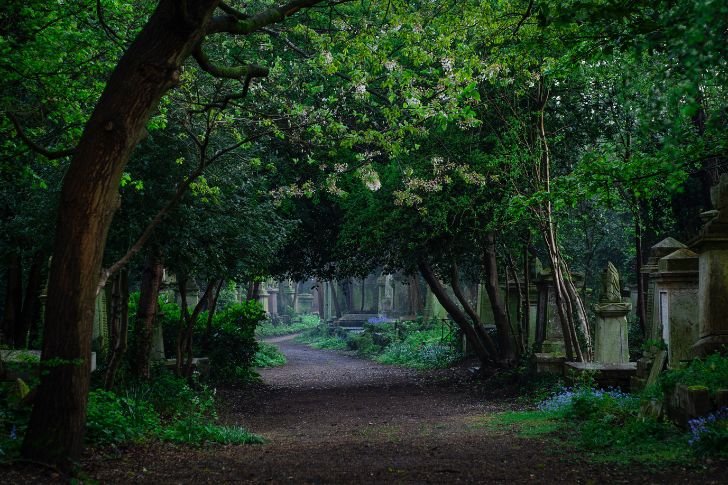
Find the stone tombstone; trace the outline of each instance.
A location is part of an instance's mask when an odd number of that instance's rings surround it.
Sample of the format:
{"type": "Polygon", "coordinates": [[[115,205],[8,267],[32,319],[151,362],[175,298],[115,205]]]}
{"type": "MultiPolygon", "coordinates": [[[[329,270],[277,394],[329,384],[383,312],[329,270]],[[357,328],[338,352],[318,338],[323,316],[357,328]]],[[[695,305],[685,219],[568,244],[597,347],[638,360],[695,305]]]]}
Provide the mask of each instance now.
{"type": "Polygon", "coordinates": [[[424,315],[425,319],[437,319],[439,320],[446,319],[448,314],[435,295],[427,285],[426,291],[425,302],[424,315]]]}
{"type": "Polygon", "coordinates": [[[725,351],[728,347],[728,174],[723,174],[718,184],[711,188],[711,201],[715,209],[703,214],[707,221],[697,238],[690,246],[699,253],[698,319],[699,323],[699,340],[693,346],[694,355],[703,356],[716,351],[725,351]]]}
{"type": "Polygon", "coordinates": [[[152,341],[152,345],[150,351],[150,356],[151,360],[156,361],[160,361],[165,360],[165,351],[163,333],[163,329],[160,321],[156,321],[153,328],[152,341]]]}
{"type": "Polygon", "coordinates": [[[622,301],[619,274],[615,266],[610,261],[601,276],[602,295],[599,302],[594,308],[597,316],[595,328],[594,355],[595,362],[609,364],[629,363],[628,332],[627,321],[626,317],[631,308],[631,304],[622,301]]]}
{"type": "Polygon", "coordinates": [[[565,347],[562,324],[557,310],[556,299],[553,277],[551,271],[547,269],[543,269],[536,280],[537,292],[537,309],[535,335],[536,344],[541,346],[541,353],[547,353],[559,355],[565,355],[565,347]]]}
{"type": "Polygon", "coordinates": [[[684,247],[660,259],[658,265],[658,271],[655,278],[655,294],[659,305],[657,309],[657,320],[663,341],[667,344],[668,352],[668,361],[673,366],[682,360],[688,360],[693,357],[691,347],[698,339],[698,294],[699,266],[698,255],[684,247]]]}
{"type": "Polygon", "coordinates": [[[303,292],[299,294],[297,300],[297,306],[296,313],[301,314],[311,314],[312,310],[314,295],[308,292],[303,293],[303,292]]]}
{"type": "Polygon", "coordinates": [[[641,275],[645,280],[646,297],[645,300],[647,334],[645,338],[657,340],[661,339],[661,327],[659,323],[659,310],[660,306],[659,295],[656,290],[658,267],[659,260],[664,257],[680,249],[686,249],[687,246],[671,237],[667,237],[650,248],[648,260],[642,267],[641,271],[641,275]]]}

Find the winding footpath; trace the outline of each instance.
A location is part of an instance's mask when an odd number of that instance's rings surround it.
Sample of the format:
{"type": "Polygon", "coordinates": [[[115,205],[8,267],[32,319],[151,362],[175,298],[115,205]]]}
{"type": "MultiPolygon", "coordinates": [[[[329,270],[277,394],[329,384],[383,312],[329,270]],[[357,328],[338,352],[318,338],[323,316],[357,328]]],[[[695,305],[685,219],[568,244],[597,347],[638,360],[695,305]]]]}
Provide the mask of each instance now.
{"type": "Polygon", "coordinates": [[[294,342],[292,336],[267,340],[279,346],[289,360],[285,366],[260,371],[265,384],[253,390],[221,391],[221,399],[227,405],[221,417],[224,422],[244,426],[269,440],[264,445],[187,447],[156,443],[124,449],[115,457],[90,457],[83,463],[88,477],[101,483],[338,483],[579,483],[590,484],[641,483],[727,483],[726,469],[716,464],[706,470],[694,470],[594,464],[552,442],[521,438],[504,431],[494,431],[483,424],[490,413],[516,408],[512,400],[488,400],[471,392],[470,387],[452,380],[452,372],[424,373],[375,363],[339,352],[312,349],[294,342]]]}

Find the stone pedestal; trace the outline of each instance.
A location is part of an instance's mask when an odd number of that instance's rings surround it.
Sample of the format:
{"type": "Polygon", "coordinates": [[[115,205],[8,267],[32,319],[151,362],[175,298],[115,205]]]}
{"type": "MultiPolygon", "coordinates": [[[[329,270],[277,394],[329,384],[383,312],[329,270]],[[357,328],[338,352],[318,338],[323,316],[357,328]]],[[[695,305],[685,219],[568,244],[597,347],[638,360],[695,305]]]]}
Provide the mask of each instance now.
{"type": "Polygon", "coordinates": [[[265,283],[261,283],[258,293],[258,301],[261,305],[264,312],[269,313],[269,293],[266,287],[265,283]]]}
{"type": "Polygon", "coordinates": [[[269,295],[268,298],[268,311],[270,315],[274,317],[278,315],[278,295],[279,291],[277,287],[270,287],[268,290],[269,295]]]}
{"type": "Polygon", "coordinates": [[[713,218],[707,222],[697,239],[691,246],[699,252],[699,287],[698,292],[699,340],[693,347],[695,354],[700,357],[716,351],[728,352],[728,174],[723,174],[718,185],[711,188],[711,200],[715,208],[708,216],[713,218]]]}
{"type": "Polygon", "coordinates": [[[595,328],[594,357],[595,362],[610,364],[619,364],[629,362],[628,332],[626,315],[631,311],[631,303],[618,303],[610,302],[601,304],[595,305],[595,312],[597,316],[595,328]]]}

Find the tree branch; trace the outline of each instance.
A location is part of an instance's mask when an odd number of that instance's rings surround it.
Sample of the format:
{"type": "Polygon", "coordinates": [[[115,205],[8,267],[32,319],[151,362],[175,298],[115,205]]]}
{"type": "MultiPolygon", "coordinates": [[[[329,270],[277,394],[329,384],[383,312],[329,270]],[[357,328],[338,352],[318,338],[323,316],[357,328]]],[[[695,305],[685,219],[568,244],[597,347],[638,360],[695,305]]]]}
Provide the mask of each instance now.
{"type": "Polygon", "coordinates": [[[259,65],[251,64],[236,67],[220,66],[211,63],[209,59],[202,49],[201,44],[197,44],[192,54],[200,68],[214,76],[220,78],[238,79],[258,77],[266,77],[268,74],[268,69],[259,65]]]}
{"type": "Polygon", "coordinates": [[[282,6],[269,8],[259,13],[246,18],[241,19],[239,15],[229,12],[221,7],[228,15],[214,17],[210,22],[207,31],[207,35],[215,33],[219,33],[223,32],[242,35],[246,35],[256,31],[268,25],[280,22],[304,8],[312,7],[324,0],[294,0],[282,6]]]}
{"type": "Polygon", "coordinates": [[[62,158],[74,155],[75,153],[75,149],[70,149],[54,151],[41,146],[28,137],[21,126],[17,118],[14,114],[8,112],[6,114],[13,124],[19,138],[33,151],[41,155],[50,160],[62,158]]]}

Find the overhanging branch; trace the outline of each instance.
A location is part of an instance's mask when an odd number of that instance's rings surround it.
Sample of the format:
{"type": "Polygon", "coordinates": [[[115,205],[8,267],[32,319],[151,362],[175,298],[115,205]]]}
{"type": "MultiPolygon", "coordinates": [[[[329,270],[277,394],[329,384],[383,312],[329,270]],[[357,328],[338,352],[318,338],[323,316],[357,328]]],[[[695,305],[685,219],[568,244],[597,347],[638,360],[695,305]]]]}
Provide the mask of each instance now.
{"type": "Polygon", "coordinates": [[[216,65],[212,63],[202,49],[201,44],[197,44],[192,54],[200,68],[214,76],[219,78],[238,79],[260,77],[266,77],[268,74],[268,69],[259,65],[251,64],[233,67],[216,65]]]}
{"type": "Polygon", "coordinates": [[[216,16],[211,20],[207,30],[207,34],[219,33],[223,32],[242,35],[249,34],[258,30],[265,26],[280,22],[304,8],[312,7],[322,2],[324,0],[296,0],[282,6],[269,8],[259,13],[246,18],[241,18],[240,16],[230,12],[225,8],[220,8],[228,14],[221,16],[216,16]]]}
{"type": "Polygon", "coordinates": [[[74,155],[75,149],[69,149],[54,151],[41,146],[28,137],[19,122],[19,121],[15,115],[11,113],[6,113],[6,114],[13,124],[18,136],[31,150],[41,155],[50,160],[52,160],[67,157],[74,155]]]}

